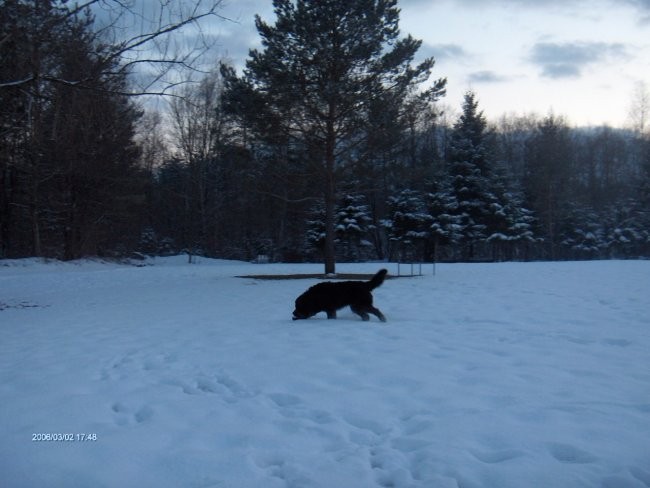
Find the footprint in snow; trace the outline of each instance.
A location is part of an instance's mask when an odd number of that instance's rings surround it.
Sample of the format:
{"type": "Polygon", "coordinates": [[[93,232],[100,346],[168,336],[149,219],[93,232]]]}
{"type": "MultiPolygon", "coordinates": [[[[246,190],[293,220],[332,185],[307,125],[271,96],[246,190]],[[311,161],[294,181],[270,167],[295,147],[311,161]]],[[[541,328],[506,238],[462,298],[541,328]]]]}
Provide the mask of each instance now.
{"type": "Polygon", "coordinates": [[[117,402],[112,405],[111,410],[116,413],[123,413],[128,412],[128,409],[122,403],[118,402],[117,402]]]}
{"type": "Polygon", "coordinates": [[[367,418],[361,416],[345,415],[344,420],[351,426],[361,430],[367,431],[377,436],[383,436],[390,430],[379,423],[367,418]]]}
{"type": "Polygon", "coordinates": [[[396,450],[400,451],[404,453],[408,453],[420,450],[429,446],[433,443],[428,440],[421,439],[410,437],[399,437],[391,440],[391,446],[396,450]]]}
{"type": "Polygon", "coordinates": [[[403,426],[402,430],[404,436],[422,435],[424,433],[430,432],[434,430],[437,424],[430,418],[429,412],[423,415],[417,414],[403,418],[402,421],[403,426]]]}
{"type": "Polygon", "coordinates": [[[266,453],[258,453],[253,456],[253,461],[258,467],[266,472],[267,476],[281,480],[286,487],[294,487],[315,486],[314,481],[307,476],[303,469],[285,460],[280,453],[273,452],[266,453]]]}
{"type": "Polygon", "coordinates": [[[627,347],[633,344],[632,343],[632,342],[628,340],[624,339],[620,339],[608,338],[610,339],[605,339],[604,338],[603,343],[610,346],[621,347],[627,347]]]}
{"type": "Polygon", "coordinates": [[[134,418],[137,423],[141,423],[146,422],[152,419],[154,412],[152,408],[148,406],[143,406],[134,414],[134,418]]]}
{"type": "Polygon", "coordinates": [[[332,416],[326,411],[310,409],[304,406],[301,399],[294,395],[282,393],[274,393],[267,395],[278,409],[278,413],[287,418],[308,420],[317,424],[325,424],[333,421],[332,416]]]}
{"type": "Polygon", "coordinates": [[[132,420],[139,424],[146,422],[152,419],[154,415],[154,411],[149,405],[144,405],[132,414],[130,409],[121,402],[116,402],[111,406],[115,419],[115,423],[119,426],[125,426],[130,424],[132,420]]]}
{"type": "Polygon", "coordinates": [[[142,365],[142,370],[149,371],[167,368],[172,363],[176,362],[176,356],[172,354],[158,354],[151,357],[144,358],[142,365]]]}
{"type": "Polygon", "coordinates": [[[645,486],[650,488],[650,472],[635,466],[630,468],[630,473],[637,479],[642,482],[645,486]]]}
{"type": "Polygon", "coordinates": [[[525,452],[514,449],[505,449],[501,450],[486,451],[470,450],[470,452],[475,458],[484,463],[489,464],[496,464],[501,463],[524,456],[525,452]]]}
{"type": "Polygon", "coordinates": [[[218,396],[227,403],[236,403],[239,399],[248,398],[254,396],[250,391],[228,376],[223,374],[219,374],[213,376],[201,375],[195,380],[189,382],[175,378],[163,380],[163,384],[180,388],[183,393],[190,395],[209,394],[218,396]]]}
{"type": "Polygon", "coordinates": [[[598,459],[593,455],[583,450],[571,445],[558,443],[553,443],[548,446],[550,454],[558,461],[562,463],[575,464],[586,464],[595,462],[598,459]]]}
{"type": "Polygon", "coordinates": [[[134,370],[133,366],[134,362],[133,357],[134,352],[129,352],[124,355],[119,356],[111,361],[109,366],[102,369],[98,377],[101,381],[117,381],[126,379],[131,374],[133,374],[134,370]]]}
{"type": "Polygon", "coordinates": [[[236,381],[230,377],[224,374],[220,374],[216,376],[217,382],[228,390],[231,395],[237,398],[245,398],[250,397],[254,395],[244,387],[236,381]]]}
{"type": "Polygon", "coordinates": [[[384,487],[408,486],[413,481],[413,476],[408,470],[403,467],[403,460],[394,452],[385,448],[371,448],[369,461],[378,485],[384,487]]]}
{"type": "Polygon", "coordinates": [[[301,403],[301,401],[299,397],[290,394],[278,393],[273,393],[268,395],[271,400],[279,407],[288,407],[295,406],[301,403]]]}

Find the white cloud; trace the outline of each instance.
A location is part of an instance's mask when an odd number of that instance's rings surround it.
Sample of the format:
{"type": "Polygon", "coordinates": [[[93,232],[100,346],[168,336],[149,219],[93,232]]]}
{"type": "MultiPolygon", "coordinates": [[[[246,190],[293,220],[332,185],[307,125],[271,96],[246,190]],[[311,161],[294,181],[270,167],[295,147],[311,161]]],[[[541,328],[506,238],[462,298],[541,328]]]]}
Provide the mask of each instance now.
{"type": "Polygon", "coordinates": [[[513,80],[510,77],[504,76],[497,73],[493,71],[486,70],[479,71],[473,72],[468,75],[468,81],[471,83],[500,83],[509,81],[513,80]]]}
{"type": "Polygon", "coordinates": [[[529,58],[531,62],[539,66],[542,70],[542,76],[549,78],[573,78],[581,76],[583,68],[598,63],[614,58],[628,58],[627,47],[620,43],[586,42],[563,43],[539,42],[533,46],[529,58]]]}
{"type": "Polygon", "coordinates": [[[430,44],[423,42],[423,43],[418,54],[423,55],[427,57],[432,56],[437,60],[444,60],[449,59],[458,60],[469,57],[468,52],[463,47],[458,44],[451,43],[441,44],[430,44]]]}

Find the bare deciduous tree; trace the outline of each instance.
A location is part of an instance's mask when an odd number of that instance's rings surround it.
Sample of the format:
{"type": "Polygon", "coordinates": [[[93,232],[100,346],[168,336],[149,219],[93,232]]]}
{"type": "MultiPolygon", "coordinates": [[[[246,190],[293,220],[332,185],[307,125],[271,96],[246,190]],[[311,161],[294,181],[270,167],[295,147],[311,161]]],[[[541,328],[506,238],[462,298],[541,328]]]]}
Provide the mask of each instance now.
{"type": "MultiPolygon", "coordinates": [[[[102,89],[96,85],[100,78],[120,77],[139,71],[139,83],[119,93],[131,96],[152,95],[169,95],[174,87],[190,78],[183,72],[200,70],[202,58],[211,46],[209,36],[205,35],[201,21],[214,17],[224,19],[218,12],[222,4],[222,0],[190,0],[143,2],[112,0],[91,0],[69,7],[65,1],[46,2],[42,0],[16,2],[22,17],[29,19],[27,35],[33,39],[32,57],[27,56],[22,69],[4,75],[0,80],[0,88],[21,87],[39,82],[46,82],[84,89],[102,89]],[[61,76],[54,65],[44,62],[43,50],[69,19],[90,12],[97,18],[95,35],[107,48],[97,55],[103,59],[99,70],[74,77],[61,76]]],[[[10,31],[0,33],[0,46],[12,43],[15,32],[10,31]]]]}
{"type": "Polygon", "coordinates": [[[639,135],[645,134],[650,125],[650,91],[648,87],[648,84],[642,81],[638,81],[635,85],[633,92],[628,116],[633,130],[639,135]]]}

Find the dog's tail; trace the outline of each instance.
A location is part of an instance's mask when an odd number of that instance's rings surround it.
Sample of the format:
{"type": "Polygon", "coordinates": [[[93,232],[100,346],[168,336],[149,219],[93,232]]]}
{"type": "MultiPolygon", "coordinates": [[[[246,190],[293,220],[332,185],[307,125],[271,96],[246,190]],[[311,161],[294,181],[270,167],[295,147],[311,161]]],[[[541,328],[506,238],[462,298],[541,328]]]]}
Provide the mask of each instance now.
{"type": "Polygon", "coordinates": [[[378,287],[383,283],[385,278],[387,274],[387,270],[386,269],[382,269],[376,273],[372,279],[367,282],[369,289],[369,290],[373,290],[378,287]]]}

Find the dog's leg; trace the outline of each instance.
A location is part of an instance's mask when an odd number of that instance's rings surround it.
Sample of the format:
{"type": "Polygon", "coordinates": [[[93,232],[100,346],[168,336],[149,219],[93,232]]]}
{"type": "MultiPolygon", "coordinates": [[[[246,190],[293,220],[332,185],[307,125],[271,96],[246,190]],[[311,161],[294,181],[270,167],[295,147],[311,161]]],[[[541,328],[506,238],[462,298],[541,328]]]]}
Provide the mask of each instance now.
{"type": "Polygon", "coordinates": [[[363,321],[367,321],[369,320],[369,316],[364,307],[363,307],[352,305],[351,308],[352,311],[357,314],[361,317],[363,321]]]}
{"type": "Polygon", "coordinates": [[[378,319],[382,321],[382,322],[386,322],[386,318],[381,311],[373,306],[370,306],[367,311],[378,317],[378,319]]]}
{"type": "Polygon", "coordinates": [[[336,310],[328,310],[326,311],[327,315],[327,318],[330,319],[337,319],[336,310]]]}

